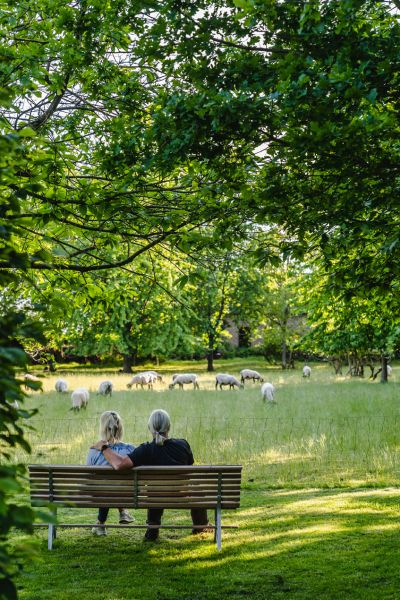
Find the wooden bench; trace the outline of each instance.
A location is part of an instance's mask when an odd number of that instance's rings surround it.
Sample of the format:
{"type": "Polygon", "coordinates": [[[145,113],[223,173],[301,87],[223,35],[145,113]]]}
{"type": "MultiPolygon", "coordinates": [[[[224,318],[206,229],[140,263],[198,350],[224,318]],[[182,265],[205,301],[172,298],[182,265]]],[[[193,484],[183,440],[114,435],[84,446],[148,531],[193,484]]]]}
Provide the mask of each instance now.
{"type": "MultiPolygon", "coordinates": [[[[199,508],[214,509],[215,513],[214,537],[218,550],[222,549],[222,528],[233,528],[233,526],[222,526],[221,517],[221,509],[237,509],[240,503],[241,465],[201,466],[155,466],[137,467],[130,470],[117,471],[107,466],[98,467],[75,465],[29,465],[31,503],[35,506],[46,506],[50,503],[52,509],[56,514],[57,506],[82,508],[119,507],[135,509],[161,508],[186,509],[199,508]]],[[[58,527],[93,527],[86,524],[66,524],[56,523],[36,526],[48,526],[48,547],[51,551],[58,527]]],[[[110,528],[147,528],[147,525],[106,525],[110,528]]],[[[174,526],[163,525],[154,527],[185,529],[193,526],[174,526]]]]}

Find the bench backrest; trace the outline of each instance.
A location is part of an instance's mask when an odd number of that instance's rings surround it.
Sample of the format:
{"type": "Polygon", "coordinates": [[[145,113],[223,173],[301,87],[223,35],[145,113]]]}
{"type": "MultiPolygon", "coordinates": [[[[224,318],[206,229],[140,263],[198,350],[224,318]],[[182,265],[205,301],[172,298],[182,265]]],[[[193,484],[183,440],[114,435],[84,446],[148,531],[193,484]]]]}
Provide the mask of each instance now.
{"type": "Polygon", "coordinates": [[[130,470],[116,471],[106,465],[101,467],[72,465],[29,465],[31,501],[35,505],[43,505],[49,502],[79,507],[170,508],[193,508],[197,507],[212,508],[219,507],[229,509],[239,508],[240,502],[241,465],[203,466],[155,466],[137,467],[130,470]]]}

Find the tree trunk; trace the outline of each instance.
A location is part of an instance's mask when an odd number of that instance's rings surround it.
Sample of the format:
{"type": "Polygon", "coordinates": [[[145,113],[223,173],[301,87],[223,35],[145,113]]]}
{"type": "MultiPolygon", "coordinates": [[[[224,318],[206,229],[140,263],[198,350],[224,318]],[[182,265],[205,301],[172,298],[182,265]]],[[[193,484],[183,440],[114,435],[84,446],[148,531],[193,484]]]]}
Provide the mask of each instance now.
{"type": "Polygon", "coordinates": [[[285,338],[282,343],[282,369],[286,369],[287,367],[287,346],[285,338]]]}
{"type": "Polygon", "coordinates": [[[134,366],[136,362],[136,356],[131,354],[124,354],[123,357],[123,365],[122,372],[125,373],[132,373],[132,366],[134,366]]]}
{"type": "Polygon", "coordinates": [[[388,381],[388,368],[387,370],[388,364],[388,360],[386,356],[382,355],[381,360],[381,369],[382,367],[381,373],[381,377],[380,382],[383,383],[387,383],[388,381]]]}
{"type": "Polygon", "coordinates": [[[215,339],[213,335],[209,334],[208,337],[208,348],[206,358],[207,356],[207,371],[209,372],[213,372],[214,370],[213,359],[214,361],[214,343],[215,339]]]}

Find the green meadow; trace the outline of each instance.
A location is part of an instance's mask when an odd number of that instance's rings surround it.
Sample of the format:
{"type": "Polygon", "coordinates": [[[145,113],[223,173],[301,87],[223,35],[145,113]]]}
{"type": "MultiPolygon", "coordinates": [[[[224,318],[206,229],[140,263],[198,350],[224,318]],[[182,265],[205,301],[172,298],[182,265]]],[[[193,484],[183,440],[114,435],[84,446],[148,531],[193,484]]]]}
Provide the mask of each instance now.
{"type": "MultiPolygon", "coordinates": [[[[28,434],[33,455],[18,454],[18,461],[34,463],[84,463],[90,444],[98,439],[99,416],[106,409],[118,410],[125,424],[124,440],[136,444],[148,440],[147,419],[153,408],[164,408],[172,415],[172,436],[188,438],[197,463],[243,464],[242,507],[226,513],[222,523],[238,525],[238,529],[224,531],[222,553],[216,552],[211,535],[193,537],[184,530],[162,530],[161,540],[153,545],[142,542],[143,530],[109,530],[106,538],[94,538],[89,529],[60,530],[52,552],[48,552],[45,529],[34,533],[37,561],[29,561],[18,580],[21,599],[85,599],[118,600],[146,598],[150,600],[234,598],[399,598],[400,580],[398,573],[400,521],[399,482],[400,476],[399,395],[400,369],[395,367],[388,385],[336,376],[326,364],[313,365],[311,380],[303,380],[300,369],[286,372],[265,365],[262,360],[217,361],[218,371],[236,374],[245,366],[256,368],[276,386],[276,405],[261,401],[260,384],[246,383],[245,389],[216,391],[214,376],[193,363],[169,365],[159,369],[165,379],[151,390],[127,389],[130,376],[111,371],[84,370],[62,371],[43,380],[43,393],[30,393],[25,406],[40,409],[28,434]],[[58,376],[67,379],[71,390],[85,386],[91,391],[88,409],[77,414],[70,411],[70,394],[57,394],[53,387],[58,376]],[[168,390],[173,372],[198,372],[201,390],[168,390]],[[111,378],[115,389],[111,399],[95,394],[100,381],[111,378]]],[[[59,516],[63,522],[93,523],[97,515],[92,510],[60,509],[59,516]]],[[[164,523],[188,524],[187,514],[166,510],[164,523]]],[[[145,523],[145,511],[135,512],[137,524],[145,523]]],[[[110,511],[110,524],[117,521],[117,511],[110,511]]],[[[17,533],[12,541],[16,544],[24,538],[17,533]]]]}

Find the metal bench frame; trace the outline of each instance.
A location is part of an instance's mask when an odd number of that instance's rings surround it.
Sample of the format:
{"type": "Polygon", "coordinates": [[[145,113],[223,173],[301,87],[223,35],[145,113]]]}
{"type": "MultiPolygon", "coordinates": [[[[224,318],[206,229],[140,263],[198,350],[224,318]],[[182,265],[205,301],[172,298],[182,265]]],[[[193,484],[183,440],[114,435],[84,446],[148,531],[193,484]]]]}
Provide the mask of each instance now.
{"type": "MultiPolygon", "coordinates": [[[[117,471],[107,466],[100,467],[76,465],[29,465],[30,487],[31,502],[33,506],[49,506],[56,516],[58,506],[81,508],[120,507],[137,509],[160,508],[190,509],[197,508],[215,509],[214,539],[218,550],[222,549],[222,528],[236,528],[222,525],[222,509],[237,509],[240,505],[241,465],[163,466],[137,467],[129,470],[117,471]]],[[[58,528],[94,527],[87,524],[67,524],[57,523],[35,525],[48,528],[48,550],[52,549],[58,528]]],[[[156,525],[152,528],[192,529],[197,526],[156,525]]],[[[147,525],[106,525],[110,528],[147,528],[147,525]]]]}

